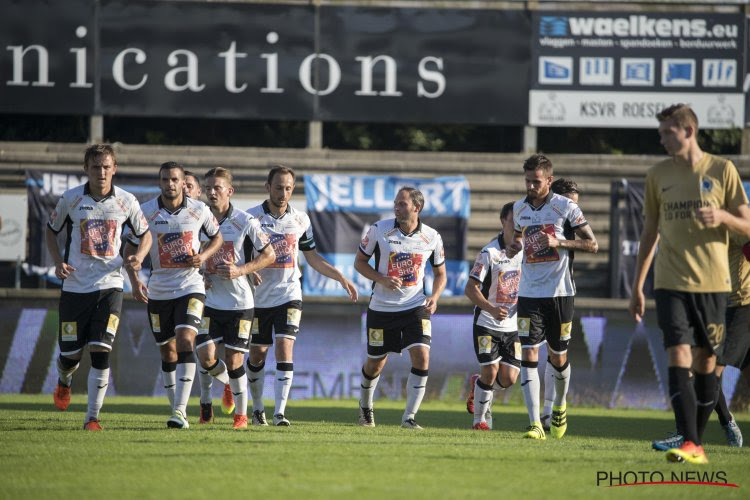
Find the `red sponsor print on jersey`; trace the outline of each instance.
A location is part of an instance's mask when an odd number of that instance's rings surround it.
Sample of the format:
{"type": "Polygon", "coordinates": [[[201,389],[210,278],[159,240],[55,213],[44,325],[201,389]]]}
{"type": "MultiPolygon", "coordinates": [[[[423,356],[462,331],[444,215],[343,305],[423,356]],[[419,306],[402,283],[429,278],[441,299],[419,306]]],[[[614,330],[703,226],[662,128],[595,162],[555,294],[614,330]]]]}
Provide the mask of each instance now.
{"type": "Polygon", "coordinates": [[[369,242],[369,233],[364,236],[364,237],[361,241],[361,247],[366,249],[369,242]]]}
{"type": "Polygon", "coordinates": [[[295,234],[272,234],[270,237],[270,242],[276,255],[276,261],[267,267],[275,268],[290,268],[295,266],[295,257],[297,249],[297,238],[295,234]]]}
{"type": "Polygon", "coordinates": [[[505,305],[515,304],[517,302],[518,292],[520,281],[520,273],[517,269],[510,271],[500,271],[498,275],[496,294],[496,302],[505,305]]]}
{"type": "Polygon", "coordinates": [[[174,268],[191,267],[190,259],[193,254],[192,241],[192,230],[180,233],[169,233],[159,234],[157,240],[160,268],[174,268]]]}
{"type": "Polygon", "coordinates": [[[535,263],[552,261],[556,261],[560,259],[559,254],[556,248],[542,247],[541,241],[545,233],[550,236],[555,237],[554,225],[550,224],[542,224],[529,226],[524,229],[524,249],[527,263],[535,263]]]}
{"type": "Polygon", "coordinates": [[[415,254],[400,252],[390,252],[388,262],[387,276],[392,277],[396,277],[401,279],[401,286],[414,286],[418,284],[420,271],[423,257],[421,254],[415,254]]]}
{"type": "Polygon", "coordinates": [[[115,255],[115,237],[117,229],[117,221],[112,220],[90,219],[83,219],[80,224],[81,240],[81,254],[99,257],[110,257],[115,255]]]}
{"type": "Polygon", "coordinates": [[[234,241],[224,241],[224,242],[217,252],[215,253],[208,259],[206,269],[208,273],[217,273],[217,265],[224,263],[232,263],[236,262],[234,247],[234,241]]]}
{"type": "Polygon", "coordinates": [[[470,273],[470,276],[474,276],[479,277],[481,276],[484,269],[484,265],[482,261],[480,260],[476,260],[478,261],[475,261],[474,265],[470,273]]]}

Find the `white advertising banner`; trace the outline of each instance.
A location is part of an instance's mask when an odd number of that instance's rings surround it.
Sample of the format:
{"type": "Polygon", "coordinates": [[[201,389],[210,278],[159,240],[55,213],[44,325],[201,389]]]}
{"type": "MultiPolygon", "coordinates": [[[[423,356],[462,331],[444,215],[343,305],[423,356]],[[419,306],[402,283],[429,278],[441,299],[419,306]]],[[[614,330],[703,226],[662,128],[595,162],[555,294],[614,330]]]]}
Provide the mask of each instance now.
{"type": "Polygon", "coordinates": [[[742,128],[744,124],[743,114],[745,102],[744,93],[706,93],[587,91],[531,90],[529,96],[529,119],[532,126],[566,126],[622,128],[656,128],[658,124],[655,117],[658,112],[670,105],[677,103],[688,103],[696,113],[701,128],[712,129],[742,128]]]}
{"type": "Polygon", "coordinates": [[[15,261],[20,258],[23,262],[26,256],[27,219],[28,207],[27,194],[12,194],[0,193],[0,261],[15,261]]]}

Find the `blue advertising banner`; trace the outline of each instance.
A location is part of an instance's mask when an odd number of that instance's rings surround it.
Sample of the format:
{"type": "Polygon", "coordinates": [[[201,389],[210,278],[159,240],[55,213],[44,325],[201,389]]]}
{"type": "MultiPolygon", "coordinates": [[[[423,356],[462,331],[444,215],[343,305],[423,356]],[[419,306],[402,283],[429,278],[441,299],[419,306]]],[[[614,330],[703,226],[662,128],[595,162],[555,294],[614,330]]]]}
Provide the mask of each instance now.
{"type": "MultiPolygon", "coordinates": [[[[308,213],[312,223],[318,251],[347,277],[357,284],[360,294],[366,295],[370,294],[372,283],[354,271],[354,259],[360,242],[372,223],[381,219],[393,217],[393,200],[401,186],[414,186],[425,195],[425,206],[421,214],[421,220],[438,231],[442,236],[445,249],[448,281],[444,296],[462,295],[468,275],[469,265],[466,259],[467,237],[470,200],[469,184],[464,177],[412,178],[385,176],[319,175],[305,176],[305,189],[308,213]]],[[[309,266],[305,266],[303,277],[303,294],[336,296],[346,294],[339,284],[319,274],[309,266]]],[[[425,281],[427,289],[431,290],[432,278],[431,270],[428,265],[425,281]]]]}

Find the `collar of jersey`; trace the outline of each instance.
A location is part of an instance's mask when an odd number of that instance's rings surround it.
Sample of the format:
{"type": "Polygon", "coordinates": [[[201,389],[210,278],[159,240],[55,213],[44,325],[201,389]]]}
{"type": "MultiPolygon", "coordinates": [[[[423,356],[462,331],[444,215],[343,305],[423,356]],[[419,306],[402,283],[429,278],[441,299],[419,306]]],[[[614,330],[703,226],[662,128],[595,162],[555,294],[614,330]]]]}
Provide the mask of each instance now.
{"type": "Polygon", "coordinates": [[[502,231],[498,234],[497,239],[498,243],[501,250],[504,250],[506,247],[503,236],[503,231],[502,231]]]}
{"type": "Polygon", "coordinates": [[[420,232],[421,232],[422,227],[422,223],[420,219],[418,219],[418,224],[416,228],[413,232],[407,234],[402,231],[398,222],[394,217],[394,228],[398,228],[400,232],[406,236],[411,236],[420,232]]]}
{"type": "Polygon", "coordinates": [[[552,191],[550,191],[542,204],[537,207],[534,207],[531,202],[527,194],[526,198],[525,196],[524,202],[534,211],[537,211],[542,209],[551,199],[554,194],[552,191]]]}
{"type": "Polygon", "coordinates": [[[162,201],[161,195],[157,196],[157,201],[159,209],[163,209],[169,213],[173,215],[178,213],[179,211],[187,206],[187,197],[183,195],[183,199],[182,204],[175,209],[176,210],[172,212],[171,213],[169,209],[165,207],[162,201]]]}
{"type": "Polygon", "coordinates": [[[231,217],[233,211],[233,207],[230,201],[228,210],[225,216],[219,221],[219,225],[220,225],[225,221],[231,217]]]}
{"type": "Polygon", "coordinates": [[[265,213],[269,215],[275,219],[279,219],[283,217],[285,215],[289,213],[291,213],[291,205],[288,204],[285,212],[281,214],[277,217],[272,213],[268,204],[268,200],[265,200],[262,205],[262,207],[265,213]]]}
{"type": "Polygon", "coordinates": [[[84,195],[86,195],[93,199],[94,201],[99,202],[105,201],[107,199],[114,196],[115,187],[114,184],[112,184],[109,192],[101,198],[97,200],[92,195],[91,197],[90,185],[88,181],[84,186],[84,195]]]}

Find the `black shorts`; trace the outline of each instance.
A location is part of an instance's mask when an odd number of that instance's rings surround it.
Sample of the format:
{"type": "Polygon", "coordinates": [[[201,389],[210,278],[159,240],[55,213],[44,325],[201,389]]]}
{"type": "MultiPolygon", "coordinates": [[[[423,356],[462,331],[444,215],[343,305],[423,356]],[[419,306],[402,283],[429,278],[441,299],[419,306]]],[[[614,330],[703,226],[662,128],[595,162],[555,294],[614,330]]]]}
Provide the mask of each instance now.
{"type": "Polygon", "coordinates": [[[274,336],[286,338],[295,339],[299,331],[302,309],[302,302],[298,300],[294,300],[281,305],[268,308],[255,308],[254,313],[255,317],[252,324],[252,330],[251,345],[272,345],[274,336]]]}
{"type": "Polygon", "coordinates": [[[733,366],[741,370],[750,365],[750,304],[746,305],[726,308],[726,335],[722,354],[719,356],[718,363],[724,366],[733,366]]]}
{"type": "Polygon", "coordinates": [[[157,345],[164,345],[175,337],[175,330],[179,328],[186,328],[198,332],[204,307],[205,295],[196,293],[169,300],[155,300],[149,299],[148,306],[149,319],[152,331],[157,345]]]}
{"type": "Polygon", "coordinates": [[[196,340],[196,349],[211,343],[224,343],[225,347],[242,352],[248,352],[249,341],[253,319],[253,309],[239,310],[221,310],[205,307],[203,315],[196,340]]]}
{"type": "Polygon", "coordinates": [[[725,336],[725,321],[727,293],[694,293],[662,289],[657,289],[654,293],[658,323],[662,331],[665,348],[683,344],[706,348],[720,356],[725,336]]]}
{"type": "Polygon", "coordinates": [[[423,306],[403,311],[392,312],[376,311],[368,308],[366,322],[368,342],[367,347],[368,358],[381,358],[389,352],[395,352],[400,353],[404,348],[408,349],[415,346],[423,346],[429,348],[431,339],[431,324],[429,311],[423,306]]]}
{"type": "Polygon", "coordinates": [[[473,329],[473,340],[475,353],[480,365],[488,365],[502,363],[520,369],[521,357],[521,346],[517,331],[505,332],[494,330],[474,324],[473,329]]]}
{"type": "Polygon", "coordinates": [[[518,335],[524,348],[537,347],[547,342],[549,351],[557,354],[561,354],[567,351],[572,331],[572,322],[574,310],[574,296],[564,296],[563,297],[541,298],[518,297],[518,335]]]}
{"type": "Polygon", "coordinates": [[[118,330],[122,303],[122,289],[104,289],[89,293],[61,292],[59,306],[58,345],[62,355],[71,355],[79,352],[88,344],[101,346],[111,350],[118,330]]]}

